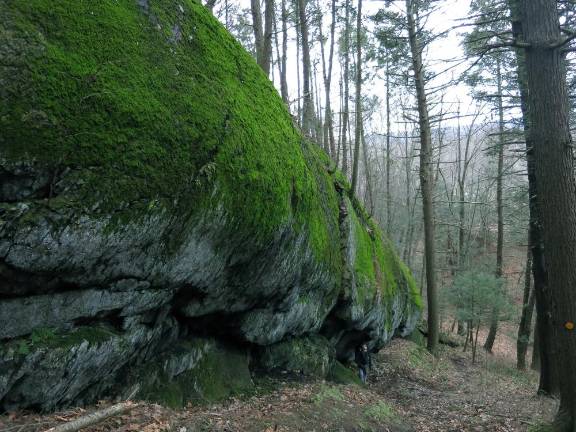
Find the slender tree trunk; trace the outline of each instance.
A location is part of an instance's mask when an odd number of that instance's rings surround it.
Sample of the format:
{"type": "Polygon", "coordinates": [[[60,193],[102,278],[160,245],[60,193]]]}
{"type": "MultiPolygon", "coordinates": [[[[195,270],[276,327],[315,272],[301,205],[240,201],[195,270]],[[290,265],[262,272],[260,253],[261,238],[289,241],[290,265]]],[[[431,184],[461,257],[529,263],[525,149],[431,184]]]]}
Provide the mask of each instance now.
{"type": "MultiPolygon", "coordinates": [[[[467,173],[469,148],[471,139],[473,124],[471,125],[467,139],[464,155],[462,155],[461,125],[460,122],[460,104],[458,104],[457,125],[457,136],[458,146],[457,150],[458,154],[458,169],[457,167],[458,177],[459,205],[458,243],[458,267],[459,271],[463,271],[465,263],[465,218],[466,214],[465,209],[465,189],[467,173]]],[[[465,331],[463,320],[458,320],[457,334],[463,336],[465,331]]]]}
{"type": "Polygon", "coordinates": [[[520,322],[518,330],[517,347],[517,368],[520,370],[526,370],[526,355],[529,343],[532,325],[532,317],[535,301],[535,297],[531,282],[532,252],[529,244],[527,252],[524,287],[523,304],[520,322]]]}
{"type": "MultiPolygon", "coordinates": [[[[499,119],[498,130],[498,145],[497,192],[497,237],[496,260],[496,269],[495,273],[497,278],[501,279],[503,275],[503,238],[504,234],[503,211],[503,174],[504,152],[504,117],[501,68],[501,61],[499,52],[496,59],[497,63],[497,94],[499,119]]],[[[499,311],[496,307],[493,311],[489,332],[483,348],[491,354],[497,333],[499,317],[499,311]]]]}
{"type": "Polygon", "coordinates": [[[328,143],[329,152],[333,159],[336,159],[336,150],[334,134],[333,115],[331,105],[331,89],[335,40],[336,18],[336,0],[332,0],[332,18],[330,30],[330,44],[327,71],[325,67],[324,79],[325,91],[325,101],[326,105],[325,110],[325,138],[328,143]]]}
{"type": "Polygon", "coordinates": [[[302,128],[303,121],[302,114],[302,95],[301,72],[301,64],[300,60],[301,46],[301,28],[299,16],[299,0],[295,0],[294,4],[296,19],[295,17],[296,25],[296,52],[297,84],[297,105],[298,125],[302,128]]]}
{"type": "Polygon", "coordinates": [[[436,266],[434,233],[435,229],[433,196],[432,155],[432,143],[425,85],[425,77],[422,59],[422,52],[415,22],[415,0],[406,0],[407,19],[417,99],[420,133],[420,179],[423,207],[425,243],[426,276],[428,311],[428,331],[427,348],[431,353],[436,354],[439,340],[439,313],[436,283],[436,266]]]}
{"type": "Polygon", "coordinates": [[[348,174],[348,159],[347,134],[347,130],[349,119],[349,71],[350,57],[349,53],[350,37],[350,0],[346,0],[345,5],[345,23],[344,46],[344,74],[343,78],[344,86],[344,96],[343,123],[342,149],[343,153],[342,166],[342,171],[345,176],[348,174]]]}
{"type": "Polygon", "coordinates": [[[372,215],[374,214],[374,199],[372,185],[372,180],[371,173],[368,156],[368,151],[367,147],[364,133],[363,132],[361,138],[362,144],[363,160],[365,173],[366,185],[366,190],[368,197],[368,204],[369,214],[372,215]]]}
{"type": "Polygon", "coordinates": [[[576,179],[574,175],[574,159],[569,117],[569,104],[564,53],[562,53],[563,39],[561,35],[556,0],[521,0],[522,40],[531,47],[525,51],[529,92],[528,96],[531,140],[534,147],[534,157],[538,187],[538,207],[542,225],[549,282],[549,300],[552,328],[553,365],[560,375],[560,407],[554,423],[556,430],[571,432],[576,431],[576,369],[573,364],[576,354],[576,336],[573,331],[576,314],[576,239],[576,179]]]}
{"type": "Polygon", "coordinates": [[[213,12],[213,10],[217,1],[218,0],[207,0],[205,4],[206,8],[212,12],[213,12]]]}
{"type": "Polygon", "coordinates": [[[390,100],[391,96],[390,85],[390,76],[389,61],[387,58],[386,65],[386,210],[387,216],[386,230],[389,238],[391,238],[392,226],[392,199],[390,183],[391,173],[391,144],[390,135],[391,131],[390,108],[390,100]]]}
{"type": "Polygon", "coordinates": [[[272,59],[272,40],[274,32],[273,30],[275,18],[275,7],[274,0],[265,0],[265,19],[262,52],[262,58],[259,62],[266,75],[270,75],[272,59]]]}
{"type": "Polygon", "coordinates": [[[343,107],[344,103],[343,98],[343,85],[342,70],[340,70],[339,93],[339,101],[338,124],[338,141],[336,157],[336,166],[340,167],[341,156],[341,152],[343,141],[343,107]]]}
{"type": "Polygon", "coordinates": [[[313,130],[314,108],[311,90],[311,84],[310,80],[311,74],[311,67],[310,52],[308,30],[308,25],[306,13],[306,8],[307,0],[298,0],[302,53],[303,94],[303,112],[302,129],[305,135],[309,137],[313,135],[313,130]]]}
{"type": "Polygon", "coordinates": [[[252,21],[254,37],[257,63],[262,67],[264,44],[264,33],[262,19],[262,15],[260,3],[260,0],[251,0],[251,9],[252,21]]]}
{"type": "Polygon", "coordinates": [[[351,186],[352,192],[356,192],[358,177],[359,159],[362,131],[362,97],[361,93],[362,75],[362,43],[361,39],[362,29],[361,25],[362,9],[362,0],[358,0],[357,21],[356,44],[356,53],[357,57],[356,62],[356,77],[355,81],[356,87],[356,113],[355,136],[355,143],[353,161],[353,166],[351,186]]]}
{"type": "Polygon", "coordinates": [[[282,0],[281,6],[282,10],[282,14],[281,18],[282,22],[282,54],[280,59],[281,69],[280,77],[281,95],[284,102],[288,105],[289,103],[289,97],[287,81],[287,61],[288,39],[288,32],[287,27],[288,15],[286,7],[286,0],[282,0]]]}
{"type": "Polygon", "coordinates": [[[534,331],[533,346],[531,364],[531,369],[535,371],[540,371],[540,348],[539,337],[537,317],[536,316],[534,327],[534,331]]]}

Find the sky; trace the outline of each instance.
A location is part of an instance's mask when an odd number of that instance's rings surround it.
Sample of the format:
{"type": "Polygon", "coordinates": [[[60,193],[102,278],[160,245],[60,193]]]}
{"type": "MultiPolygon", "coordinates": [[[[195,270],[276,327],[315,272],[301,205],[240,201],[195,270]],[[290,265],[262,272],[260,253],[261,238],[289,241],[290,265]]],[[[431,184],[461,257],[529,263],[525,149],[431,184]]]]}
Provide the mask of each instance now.
{"type": "MultiPolygon", "coordinates": [[[[448,70],[429,83],[430,88],[445,84],[458,75],[466,68],[465,64],[458,65],[458,59],[462,59],[463,51],[460,45],[462,29],[455,29],[448,32],[445,38],[437,40],[431,44],[425,54],[426,67],[429,72],[438,73],[448,70]]],[[[462,19],[467,16],[471,0],[446,0],[439,3],[435,12],[431,16],[425,28],[435,33],[444,32],[462,23],[462,19]]],[[[450,85],[443,93],[443,100],[449,104],[443,109],[450,111],[456,109],[457,102],[460,102],[462,114],[468,113],[475,109],[472,98],[468,94],[470,90],[463,85],[450,85]]],[[[291,98],[297,98],[297,81],[296,44],[293,40],[289,43],[288,62],[288,81],[291,98]]],[[[383,79],[376,77],[364,84],[364,92],[383,98],[385,94],[385,83],[383,79]]],[[[335,57],[332,91],[332,105],[337,107],[339,88],[340,66],[337,55],[335,57]]],[[[372,15],[385,6],[385,2],[381,0],[363,0],[364,16],[372,15]]],[[[367,131],[382,132],[382,119],[385,115],[384,103],[382,103],[382,112],[371,119],[367,125],[367,131]]],[[[396,126],[399,131],[404,129],[404,121],[398,109],[394,108],[390,110],[393,117],[393,130],[396,126]]],[[[324,23],[323,27],[325,35],[329,34],[330,20],[329,12],[324,15],[324,23]]],[[[324,92],[321,77],[321,65],[318,63],[318,80],[319,92],[323,99],[324,92]]],[[[235,1],[241,8],[250,9],[250,0],[228,0],[235,1]]],[[[402,11],[404,1],[396,1],[391,4],[390,8],[402,11]]],[[[313,47],[313,57],[315,51],[319,59],[319,47],[317,42],[313,47]]],[[[320,0],[326,7],[327,12],[330,6],[330,0],[320,0]]],[[[437,93],[431,98],[432,104],[441,95],[437,93]]],[[[363,22],[365,26],[371,26],[371,21],[366,18],[363,22]]],[[[275,70],[275,85],[279,82],[277,70],[275,70]]],[[[293,29],[291,39],[295,36],[293,29]]],[[[356,0],[352,0],[352,4],[356,4],[356,0]]]]}

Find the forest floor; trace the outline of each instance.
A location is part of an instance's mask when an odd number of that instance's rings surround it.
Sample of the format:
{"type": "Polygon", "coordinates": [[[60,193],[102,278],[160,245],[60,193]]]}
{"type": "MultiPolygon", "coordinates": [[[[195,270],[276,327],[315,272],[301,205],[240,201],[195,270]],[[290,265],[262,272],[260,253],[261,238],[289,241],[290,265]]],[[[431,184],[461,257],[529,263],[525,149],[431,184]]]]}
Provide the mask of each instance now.
{"type": "MultiPolygon", "coordinates": [[[[370,374],[368,386],[334,384],[322,381],[288,376],[257,380],[258,391],[253,395],[215,405],[191,406],[181,410],[172,410],[151,404],[140,404],[128,414],[113,418],[85,430],[92,432],[116,431],[121,432],[137,431],[150,432],[170,431],[181,432],[195,432],[206,431],[225,432],[344,431],[348,432],[459,431],[528,431],[538,424],[551,419],[556,408],[556,400],[536,395],[537,374],[532,371],[520,372],[516,370],[507,343],[496,345],[494,355],[480,354],[477,363],[472,365],[470,352],[463,353],[461,348],[443,347],[437,360],[418,344],[404,340],[395,340],[374,357],[374,367],[370,374]]],[[[14,413],[0,417],[0,432],[22,432],[43,431],[56,424],[73,419],[98,407],[77,409],[44,416],[28,413],[14,413]]]]}

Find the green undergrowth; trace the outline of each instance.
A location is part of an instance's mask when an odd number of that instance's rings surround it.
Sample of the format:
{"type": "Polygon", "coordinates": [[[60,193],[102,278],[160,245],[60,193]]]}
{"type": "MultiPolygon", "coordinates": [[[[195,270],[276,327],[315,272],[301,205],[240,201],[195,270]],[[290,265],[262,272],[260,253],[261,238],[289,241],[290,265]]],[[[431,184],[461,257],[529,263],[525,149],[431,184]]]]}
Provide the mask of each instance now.
{"type": "Polygon", "coordinates": [[[396,414],[393,409],[390,405],[383,401],[380,401],[375,404],[369,407],[365,410],[365,414],[369,417],[379,422],[385,422],[395,418],[396,414]]]}
{"type": "Polygon", "coordinates": [[[356,384],[361,385],[362,383],[358,375],[357,370],[353,370],[336,360],[335,359],[332,363],[328,377],[329,380],[335,383],[340,384],[356,384]]]}
{"type": "Polygon", "coordinates": [[[183,229],[198,216],[223,204],[231,232],[266,243],[286,224],[305,231],[316,256],[334,269],[338,269],[337,201],[331,178],[320,167],[325,163],[319,152],[302,139],[279,95],[257,64],[198,0],[149,0],[145,2],[128,1],[8,0],[0,12],[0,53],[7,61],[0,68],[0,81],[10,84],[2,90],[6,96],[0,108],[0,156],[10,161],[35,161],[55,173],[69,167],[79,172],[74,195],[69,197],[72,206],[90,209],[115,218],[112,224],[137,219],[147,214],[167,209],[176,214],[183,229]]]}
{"type": "Polygon", "coordinates": [[[323,385],[317,391],[313,398],[314,403],[318,405],[328,400],[338,401],[342,401],[345,399],[339,388],[335,386],[327,385],[323,385]]]}

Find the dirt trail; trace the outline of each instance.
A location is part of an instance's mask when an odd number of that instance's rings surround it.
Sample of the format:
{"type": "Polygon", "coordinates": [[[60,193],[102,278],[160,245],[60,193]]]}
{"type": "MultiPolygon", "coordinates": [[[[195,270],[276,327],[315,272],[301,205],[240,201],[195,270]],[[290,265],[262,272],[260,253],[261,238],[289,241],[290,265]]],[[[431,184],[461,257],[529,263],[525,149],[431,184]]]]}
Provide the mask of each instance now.
{"type": "MultiPolygon", "coordinates": [[[[145,404],[130,413],[85,430],[93,432],[115,431],[122,432],[136,431],[149,432],[171,431],[182,432],[266,432],[307,431],[377,432],[508,431],[528,431],[530,426],[551,418],[557,402],[547,398],[536,396],[537,376],[534,372],[517,372],[507,356],[487,356],[483,354],[476,365],[471,364],[469,353],[462,353],[460,348],[443,347],[440,357],[436,360],[421,347],[409,341],[395,340],[374,359],[374,368],[370,373],[368,386],[339,385],[297,377],[284,376],[258,381],[258,392],[252,396],[229,400],[221,404],[208,406],[191,406],[181,410],[172,410],[151,404],[145,404]]],[[[46,430],[49,426],[80,416],[84,410],[77,409],[45,416],[21,413],[0,417],[0,432],[29,432],[46,430]]]]}

